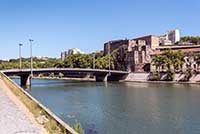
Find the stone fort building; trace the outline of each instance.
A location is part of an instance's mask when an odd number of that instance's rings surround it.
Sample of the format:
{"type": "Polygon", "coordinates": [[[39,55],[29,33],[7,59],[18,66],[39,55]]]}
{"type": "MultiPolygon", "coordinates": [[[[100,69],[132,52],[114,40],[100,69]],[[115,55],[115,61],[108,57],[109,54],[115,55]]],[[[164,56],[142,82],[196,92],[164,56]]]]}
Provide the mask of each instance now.
{"type": "Polygon", "coordinates": [[[128,50],[127,54],[128,56],[127,71],[132,72],[150,72],[154,68],[151,64],[151,60],[155,55],[164,53],[166,50],[171,49],[172,51],[176,51],[180,50],[184,52],[187,58],[189,53],[199,53],[200,51],[200,45],[196,44],[186,43],[180,43],[180,33],[178,29],[169,31],[164,35],[159,36],[151,35],[130,39],[118,40],[110,41],[104,44],[104,54],[112,53],[114,50],[118,49],[122,46],[126,47],[128,50]]]}

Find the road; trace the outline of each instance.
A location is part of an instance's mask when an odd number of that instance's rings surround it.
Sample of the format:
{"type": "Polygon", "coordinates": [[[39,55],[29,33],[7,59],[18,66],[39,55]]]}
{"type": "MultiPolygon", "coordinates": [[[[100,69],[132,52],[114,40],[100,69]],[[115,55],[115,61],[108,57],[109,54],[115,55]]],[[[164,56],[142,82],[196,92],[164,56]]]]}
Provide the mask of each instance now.
{"type": "Polygon", "coordinates": [[[33,116],[27,109],[18,99],[8,88],[3,82],[0,78],[0,134],[42,134],[46,133],[43,128],[36,123],[33,116]]]}

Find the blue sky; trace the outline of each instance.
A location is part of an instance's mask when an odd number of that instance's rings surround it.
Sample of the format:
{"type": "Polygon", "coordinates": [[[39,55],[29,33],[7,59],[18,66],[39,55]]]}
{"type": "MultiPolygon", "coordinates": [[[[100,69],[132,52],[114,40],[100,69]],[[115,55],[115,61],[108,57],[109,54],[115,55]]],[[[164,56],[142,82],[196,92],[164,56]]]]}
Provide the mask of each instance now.
{"type": "Polygon", "coordinates": [[[181,30],[181,35],[200,35],[200,1],[198,0],[0,0],[0,59],[18,58],[18,44],[23,42],[23,57],[29,57],[29,44],[28,39],[30,38],[34,39],[33,55],[38,56],[42,56],[59,57],[61,51],[76,47],[86,52],[92,52],[98,50],[103,49],[103,44],[109,40],[131,38],[148,34],[158,35],[162,34],[171,29],[178,28],[181,30]]]}

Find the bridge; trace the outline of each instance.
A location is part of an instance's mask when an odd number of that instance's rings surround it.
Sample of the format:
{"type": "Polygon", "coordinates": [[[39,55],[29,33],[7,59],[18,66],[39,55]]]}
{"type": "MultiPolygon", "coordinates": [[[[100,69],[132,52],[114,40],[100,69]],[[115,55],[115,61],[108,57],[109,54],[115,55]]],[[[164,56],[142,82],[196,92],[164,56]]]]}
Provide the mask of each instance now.
{"type": "MultiPolygon", "coordinates": [[[[65,74],[70,73],[88,73],[96,77],[96,81],[116,81],[123,80],[128,74],[128,72],[124,71],[110,70],[98,69],[94,69],[76,68],[44,68],[42,69],[34,69],[32,70],[33,74],[37,75],[45,73],[61,73],[65,74]]],[[[31,69],[13,69],[11,70],[2,70],[1,72],[8,76],[20,76],[21,81],[21,85],[23,86],[27,85],[31,85],[31,69]]]]}

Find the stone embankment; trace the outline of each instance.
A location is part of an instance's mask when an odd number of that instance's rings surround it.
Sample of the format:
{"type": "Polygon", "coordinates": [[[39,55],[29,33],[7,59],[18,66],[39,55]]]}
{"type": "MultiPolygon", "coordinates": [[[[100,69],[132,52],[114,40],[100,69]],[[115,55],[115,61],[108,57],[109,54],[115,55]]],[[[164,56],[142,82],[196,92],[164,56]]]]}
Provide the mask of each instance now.
{"type": "Polygon", "coordinates": [[[125,81],[137,81],[135,82],[139,81],[137,82],[143,82],[148,81],[148,79],[149,73],[131,73],[126,77],[125,81]]]}
{"type": "MultiPolygon", "coordinates": [[[[150,81],[148,81],[150,74],[151,73],[130,73],[126,78],[124,81],[128,81],[139,82],[151,82],[156,83],[156,81],[150,81]]],[[[174,81],[167,81],[167,83],[199,83],[200,81],[200,74],[193,75],[188,82],[180,82],[180,80],[184,78],[185,75],[183,74],[175,74],[174,81]]],[[[165,83],[165,81],[163,81],[161,82],[165,83]]],[[[161,81],[157,81],[158,82],[160,83],[161,81]]]]}

